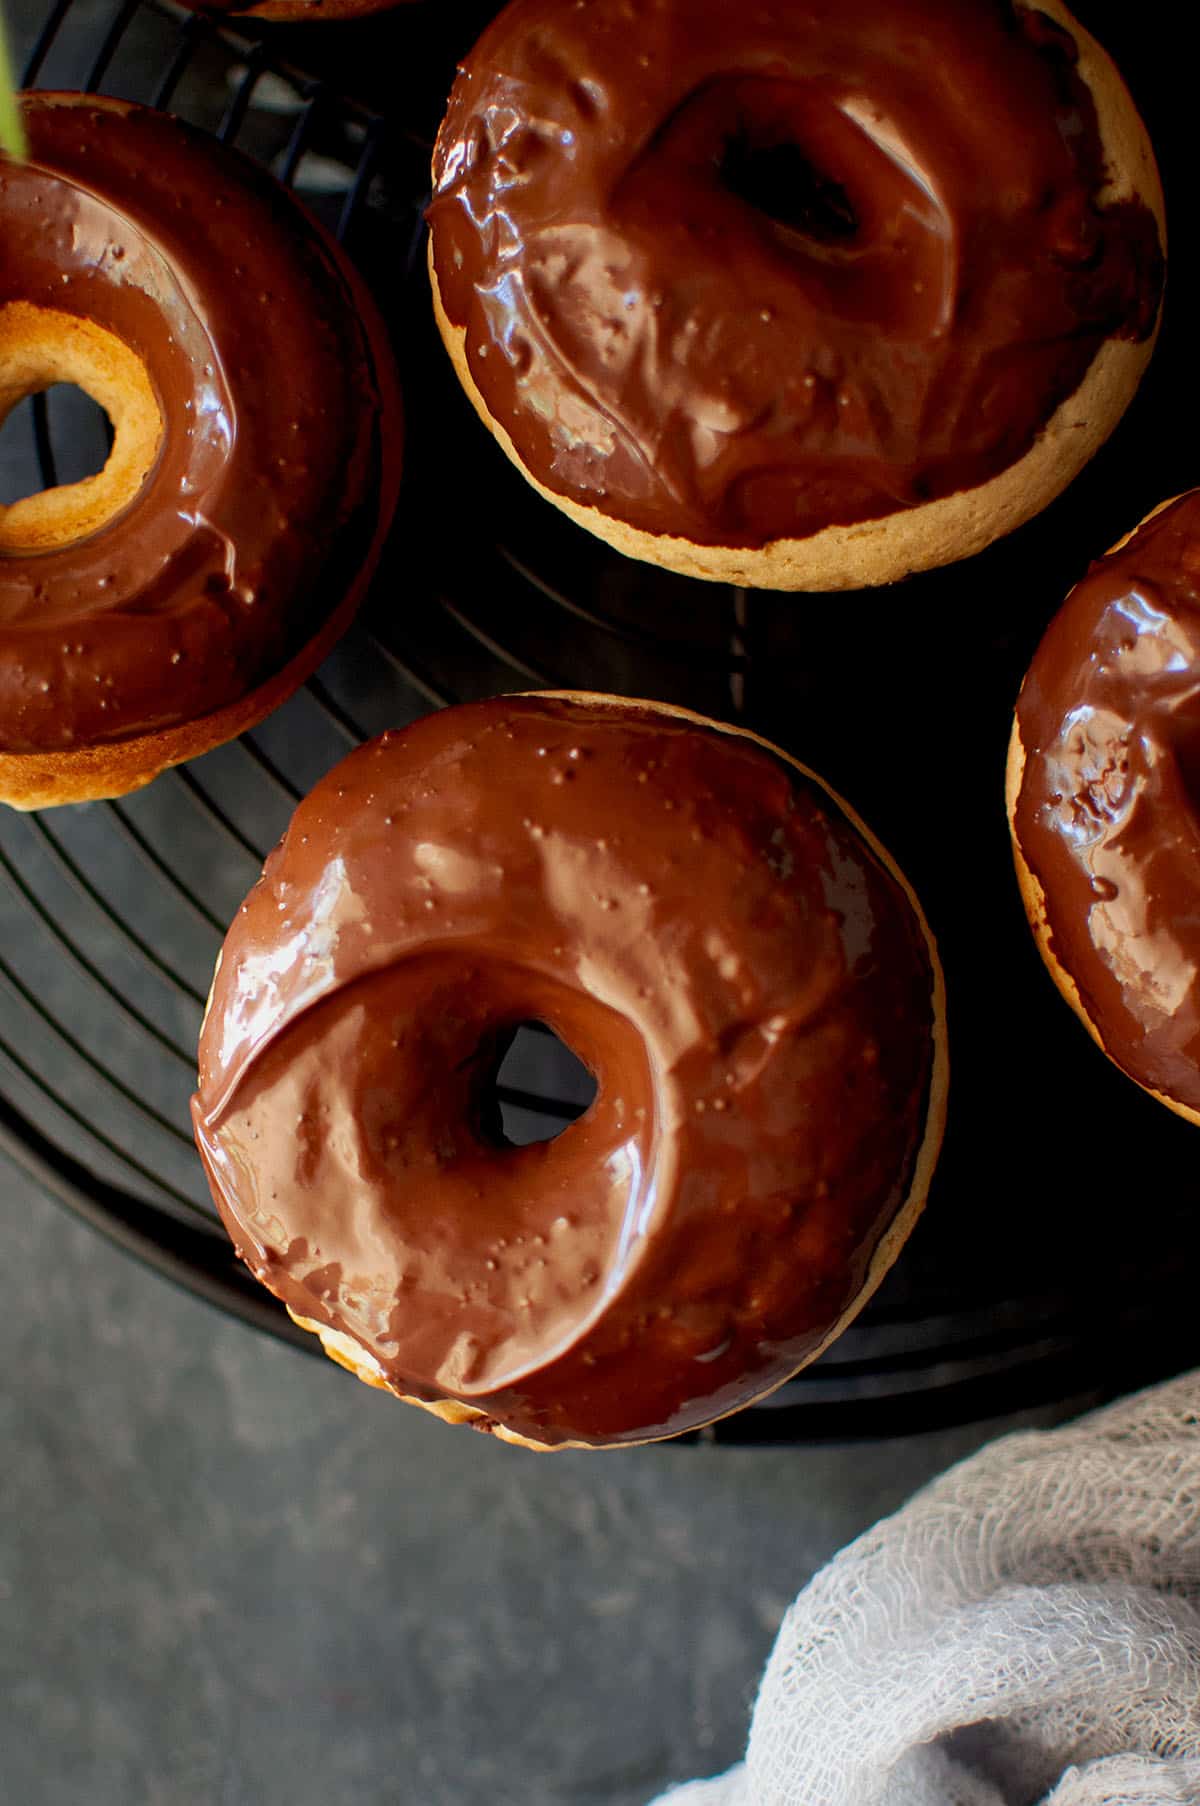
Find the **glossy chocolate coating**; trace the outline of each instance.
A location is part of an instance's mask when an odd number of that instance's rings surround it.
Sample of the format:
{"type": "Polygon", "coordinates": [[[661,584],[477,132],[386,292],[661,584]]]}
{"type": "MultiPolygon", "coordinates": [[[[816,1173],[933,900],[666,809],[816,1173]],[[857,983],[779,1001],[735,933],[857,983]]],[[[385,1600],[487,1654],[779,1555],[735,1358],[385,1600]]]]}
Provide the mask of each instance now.
{"type": "Polygon", "coordinates": [[[23,102],[32,155],[25,166],[0,161],[0,305],[19,300],[86,317],[113,332],[145,362],[163,412],[166,432],[156,465],[133,504],[96,534],[52,552],[0,558],[0,751],[21,753],[118,740],[204,716],[242,698],[272,676],[314,636],[357,578],[379,523],[381,392],[375,357],[338,252],[273,177],[197,130],[147,109],[96,97],[34,93],[23,102]]]}
{"type": "Polygon", "coordinates": [[[1099,205],[1106,174],[1093,101],[1077,71],[1074,41],[1044,16],[1001,0],[779,0],[750,6],[717,0],[513,0],[464,64],[437,144],[431,222],[437,282],[450,323],[465,330],[470,375],[525,465],[549,489],[645,531],[749,548],[873,518],[979,485],[1018,461],[1081,380],[1106,337],[1145,338],[1156,320],[1163,270],[1156,220],[1138,200],[1099,205]]]}
{"type": "Polygon", "coordinates": [[[930,950],[909,899],[825,791],[752,742],[634,704],[513,697],[444,711],[353,753],[303,803],[228,935],[201,1041],[195,1128],[215,1197],[242,1259],[297,1313],[354,1335],[402,1394],[462,1399],[534,1441],[613,1443],[684,1430],[748,1401],[795,1371],[846,1312],[910,1190],[930,1093],[934,1005],[930,950]],[[516,1149],[490,1127],[491,1084],[509,1031],[531,1018],[550,1025],[595,1074],[599,1091],[588,1113],[551,1142],[516,1149]]]}
{"type": "Polygon", "coordinates": [[[1052,622],[1025,679],[1016,715],[1027,762],[1015,812],[1015,833],[1023,857],[1045,893],[1052,953],[1072,979],[1110,1057],[1140,1083],[1200,1111],[1200,667],[1200,491],[1193,491],[1145,523],[1122,549],[1097,562],[1052,622]]]}

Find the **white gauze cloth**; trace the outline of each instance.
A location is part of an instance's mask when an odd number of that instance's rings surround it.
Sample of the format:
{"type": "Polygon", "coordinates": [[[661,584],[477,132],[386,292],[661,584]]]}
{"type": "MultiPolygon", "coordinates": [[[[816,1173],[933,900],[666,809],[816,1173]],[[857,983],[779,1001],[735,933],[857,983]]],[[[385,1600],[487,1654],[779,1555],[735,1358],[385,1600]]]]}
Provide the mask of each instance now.
{"type": "Polygon", "coordinates": [[[1006,1436],[952,1470],[839,1554],[801,1593],[784,1620],[756,1702],[745,1763],[721,1778],[674,1789],[657,1804],[676,1806],[1033,1806],[1200,1806],[1200,1374],[1192,1374],[1092,1415],[1064,1429],[1006,1436]]]}

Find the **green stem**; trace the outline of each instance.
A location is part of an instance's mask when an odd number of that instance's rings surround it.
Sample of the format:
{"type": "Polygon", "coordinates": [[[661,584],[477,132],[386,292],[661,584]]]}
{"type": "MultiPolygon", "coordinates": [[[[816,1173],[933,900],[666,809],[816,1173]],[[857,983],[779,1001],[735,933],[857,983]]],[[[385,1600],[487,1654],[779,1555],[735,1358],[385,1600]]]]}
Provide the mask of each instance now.
{"type": "Polygon", "coordinates": [[[19,160],[24,160],[28,154],[27,140],[14,86],[3,11],[0,9],[0,150],[19,160]]]}

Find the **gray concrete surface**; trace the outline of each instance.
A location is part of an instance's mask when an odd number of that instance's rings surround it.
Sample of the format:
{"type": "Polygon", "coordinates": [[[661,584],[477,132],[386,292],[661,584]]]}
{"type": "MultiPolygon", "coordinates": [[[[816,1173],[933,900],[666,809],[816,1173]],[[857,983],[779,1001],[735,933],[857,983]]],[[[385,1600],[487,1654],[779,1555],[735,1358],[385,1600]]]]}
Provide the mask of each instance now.
{"type": "Polygon", "coordinates": [[[662,1447],[617,1454],[539,1458],[434,1422],[232,1322],[138,1267],[0,1163],[0,1221],[6,1294],[0,1341],[0,1802],[21,1806],[636,1806],[671,1778],[718,1770],[739,1756],[756,1677],[790,1595],[842,1543],[987,1434],[985,1427],[867,1448],[752,1451],[662,1447]]]}

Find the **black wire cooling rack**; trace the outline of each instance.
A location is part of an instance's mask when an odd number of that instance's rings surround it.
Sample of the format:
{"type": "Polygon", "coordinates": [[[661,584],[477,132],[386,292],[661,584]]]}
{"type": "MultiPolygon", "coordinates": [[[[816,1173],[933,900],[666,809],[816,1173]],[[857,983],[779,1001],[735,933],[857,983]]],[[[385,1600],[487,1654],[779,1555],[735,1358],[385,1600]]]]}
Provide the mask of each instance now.
{"type": "MultiPolygon", "coordinates": [[[[882,595],[792,598],[701,585],[624,560],[576,531],[512,472],[464,404],[432,331],[423,268],[423,210],[430,147],[455,63],[491,7],[412,6],[356,26],[233,28],[144,0],[56,0],[30,56],[26,85],[86,87],[169,107],[268,163],[348,245],[393,325],[409,411],[406,485],[395,533],[361,621],[306,689],[251,734],[121,802],[0,819],[0,1147],[72,1209],[162,1272],[271,1333],[312,1346],[233,1259],[194,1158],[187,1115],[201,1007],[224,930],[301,794],[363,737],[458,700],[546,684],[653,696],[754,725],[824,772],[878,829],[918,886],[942,945],[950,991],[954,1083],[947,1145],[926,1216],[873,1305],[821,1361],[769,1401],[706,1433],[722,1443],[872,1437],[1126,1388],[1200,1359],[1192,1280],[1200,1245],[1195,1131],[1152,1104],[1105,1064],[1055,997],[1031,946],[1012,882],[1001,798],[1004,749],[1015,688],[1044,622],[1082,566],[1151,504],[1197,479],[1169,427],[1177,395],[1198,392],[1190,342],[1168,328],[1149,382],[1113,444],[1043,519],[981,558],[882,595]]],[[[1186,164],[1181,56],[1157,60],[1117,7],[1078,7],[1125,61],[1155,133],[1168,180],[1186,164]]],[[[545,1134],[582,1107],[576,1074],[528,1036],[505,1067],[501,1102],[513,1135],[545,1134]]],[[[47,485],[83,428],[63,439],[54,396],[28,405],[20,431],[47,485]]],[[[1194,266],[1186,247],[1175,262],[1173,319],[1196,317],[1194,266]]]]}

